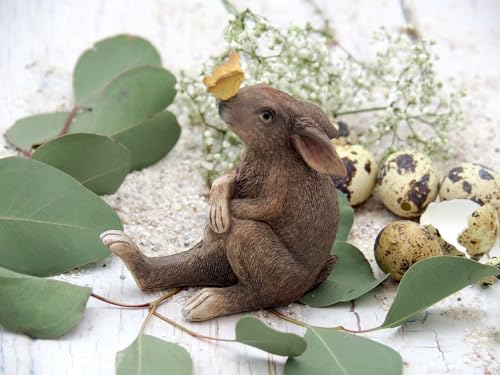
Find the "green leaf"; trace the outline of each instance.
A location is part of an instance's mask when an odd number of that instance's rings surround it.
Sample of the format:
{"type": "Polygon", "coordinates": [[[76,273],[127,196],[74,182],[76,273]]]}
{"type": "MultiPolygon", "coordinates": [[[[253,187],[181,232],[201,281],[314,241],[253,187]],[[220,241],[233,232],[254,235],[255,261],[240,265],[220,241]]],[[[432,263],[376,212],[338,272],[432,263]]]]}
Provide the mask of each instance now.
{"type": "Polygon", "coordinates": [[[79,106],[89,109],[92,116],[86,116],[73,122],[70,127],[71,132],[81,132],[112,136],[140,123],[147,119],[157,112],[161,111],[171,103],[175,96],[175,77],[169,72],[161,67],[147,66],[142,66],[125,71],[113,80],[99,93],[90,98],[79,106]]]}
{"type": "MultiPolygon", "coordinates": [[[[115,136],[137,125],[141,124],[168,106],[175,97],[175,77],[169,72],[161,67],[147,66],[141,66],[127,71],[119,75],[100,91],[80,105],[81,109],[77,112],[70,125],[67,133],[89,133],[110,136],[115,136]]],[[[66,111],[28,117],[17,121],[7,132],[8,140],[14,145],[27,151],[34,145],[42,144],[59,135],[69,115],[66,111]]]]}
{"type": "Polygon", "coordinates": [[[337,196],[339,207],[339,222],[336,237],[336,241],[347,241],[354,219],[354,212],[353,208],[349,204],[347,198],[341,191],[337,190],[337,196]]]}
{"type": "Polygon", "coordinates": [[[56,137],[62,130],[70,112],[56,112],[54,113],[48,113],[21,118],[15,122],[13,126],[8,129],[5,135],[8,141],[19,149],[28,151],[32,149],[34,145],[39,145],[45,143],[49,139],[56,137]]]}
{"type": "Polygon", "coordinates": [[[307,349],[302,356],[288,359],[285,365],[284,375],[324,375],[328,374],[337,375],[364,375],[368,374],[401,375],[403,370],[403,364],[400,355],[392,349],[369,339],[331,329],[311,327],[307,330],[305,337],[307,344],[307,349]]]}
{"type": "Polygon", "coordinates": [[[132,155],[132,160],[131,169],[141,169],[153,164],[163,158],[175,145],[181,133],[181,129],[177,122],[176,118],[172,113],[165,111],[157,114],[140,124],[125,130],[112,137],[127,147],[130,151],[132,155]]]}
{"type": "Polygon", "coordinates": [[[271,353],[283,356],[289,356],[291,357],[300,355],[306,350],[306,341],[301,337],[294,334],[281,332],[269,327],[255,317],[250,316],[246,316],[238,320],[236,327],[236,341],[265,351],[271,353]]]}
{"type": "Polygon", "coordinates": [[[52,140],[41,146],[32,154],[32,158],[53,166],[72,176],[89,189],[98,194],[111,194],[117,191],[130,169],[131,157],[129,150],[124,146],[108,137],[91,134],[70,134],[52,140]]]}
{"type": "Polygon", "coordinates": [[[461,257],[451,256],[437,256],[422,260],[415,264],[406,272],[401,281],[394,301],[381,328],[387,328],[399,326],[411,317],[444,298],[471,284],[477,283],[486,277],[500,274],[500,270],[492,266],[484,265],[472,260],[461,257]]]}
{"type": "Polygon", "coordinates": [[[140,334],[132,344],[123,350],[117,353],[115,362],[117,375],[159,375],[161,374],[192,375],[192,361],[188,352],[180,346],[149,335],[140,334]]]}
{"type": "Polygon", "coordinates": [[[13,157],[0,160],[0,234],[0,266],[19,272],[40,276],[46,276],[61,273],[97,260],[109,255],[108,249],[100,242],[99,234],[109,229],[122,229],[120,221],[114,211],[97,196],[81,185],[77,180],[53,167],[35,160],[13,157]]]}
{"type": "Polygon", "coordinates": [[[17,273],[0,267],[0,325],[8,330],[23,333],[35,338],[47,339],[62,336],[80,321],[92,290],[86,287],[82,287],[59,281],[34,277],[17,273]]]}
{"type": "Polygon", "coordinates": [[[374,278],[370,265],[361,251],[351,244],[344,242],[335,242],[332,253],[337,256],[337,261],[332,272],[327,279],[316,288],[308,292],[301,298],[300,302],[315,307],[323,307],[335,304],[335,303],[349,301],[357,298],[367,293],[376,287],[388,278],[388,274],[378,279],[374,278]]]}
{"type": "Polygon", "coordinates": [[[131,68],[143,65],[161,65],[161,59],[159,54],[152,44],[146,40],[136,36],[130,35],[118,35],[113,37],[99,41],[91,48],[83,52],[76,64],[73,75],[73,86],[75,102],[82,102],[84,98],[88,97],[99,90],[115,77],[121,73],[131,68]]]}

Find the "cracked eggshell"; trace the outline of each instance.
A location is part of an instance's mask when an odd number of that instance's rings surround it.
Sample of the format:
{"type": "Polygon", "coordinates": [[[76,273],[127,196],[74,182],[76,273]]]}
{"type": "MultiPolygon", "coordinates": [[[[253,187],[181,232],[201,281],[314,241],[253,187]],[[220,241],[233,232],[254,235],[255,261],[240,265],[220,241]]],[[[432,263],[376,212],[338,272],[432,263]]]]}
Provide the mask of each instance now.
{"type": "Polygon", "coordinates": [[[433,256],[443,255],[441,247],[437,239],[432,235],[422,226],[412,221],[400,220],[391,223],[384,227],[377,236],[374,247],[375,258],[377,263],[382,270],[390,274],[392,278],[399,281],[410,267],[417,262],[423,259],[433,256]]]}
{"type": "Polygon", "coordinates": [[[473,259],[479,259],[493,247],[497,239],[499,230],[498,223],[498,217],[495,210],[492,205],[488,204],[481,206],[477,203],[466,199],[456,199],[437,203],[431,203],[421,217],[419,222],[423,225],[430,225],[437,229],[441,238],[453,248],[461,252],[465,252],[473,259]]]}
{"type": "Polygon", "coordinates": [[[483,205],[490,202],[495,208],[500,217],[500,174],[487,167],[472,163],[463,163],[449,170],[443,181],[439,193],[442,200],[461,199],[469,199],[483,205]]]}
{"type": "Polygon", "coordinates": [[[373,155],[360,145],[352,145],[346,144],[335,146],[337,153],[342,160],[346,168],[347,173],[345,177],[332,177],[336,187],[346,195],[351,206],[360,204],[369,198],[374,188],[378,171],[378,166],[373,155]]]}
{"type": "Polygon", "coordinates": [[[398,216],[406,218],[411,218],[418,217],[429,203],[435,200],[438,193],[439,185],[439,179],[438,172],[436,168],[428,157],[420,153],[413,151],[401,151],[389,155],[380,169],[377,179],[377,193],[386,208],[398,216]]]}
{"type": "MultiPolygon", "coordinates": [[[[498,276],[491,276],[487,277],[481,281],[481,285],[488,286],[492,285],[499,280],[500,280],[500,275],[496,275],[498,276]]],[[[488,260],[486,264],[498,268],[500,271],[500,257],[492,257],[492,258],[488,260]]]]}
{"type": "Polygon", "coordinates": [[[334,145],[339,145],[354,144],[358,143],[358,138],[356,133],[350,129],[346,122],[342,121],[338,121],[334,124],[337,130],[337,137],[331,140],[334,145]]]}
{"type": "Polygon", "coordinates": [[[469,256],[473,259],[478,260],[491,249],[494,245],[498,236],[499,229],[498,218],[495,208],[490,204],[485,204],[474,211],[467,219],[468,227],[458,236],[458,242],[466,248],[469,256]]]}

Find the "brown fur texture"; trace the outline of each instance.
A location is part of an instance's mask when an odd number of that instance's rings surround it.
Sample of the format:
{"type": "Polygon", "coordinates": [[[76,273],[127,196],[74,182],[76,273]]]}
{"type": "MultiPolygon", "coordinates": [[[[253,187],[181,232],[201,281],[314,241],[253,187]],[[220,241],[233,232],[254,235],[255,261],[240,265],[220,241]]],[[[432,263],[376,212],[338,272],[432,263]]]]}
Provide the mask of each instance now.
{"type": "Polygon", "coordinates": [[[269,307],[286,305],[295,301],[327,277],[334,266],[335,258],[329,254],[335,238],[339,215],[335,188],[330,175],[345,175],[344,166],[328,140],[336,135],[335,129],[321,110],[312,104],[300,101],[282,92],[265,85],[255,85],[244,88],[233,98],[220,104],[220,114],[246,146],[238,167],[226,173],[215,181],[211,189],[205,234],[204,239],[188,251],[165,257],[146,257],[124,233],[117,231],[104,232],[101,238],[110,250],[122,258],[134,276],[140,288],[147,291],[187,286],[213,286],[199,291],[185,306],[183,312],[187,320],[200,321],[224,315],[269,307]]]}

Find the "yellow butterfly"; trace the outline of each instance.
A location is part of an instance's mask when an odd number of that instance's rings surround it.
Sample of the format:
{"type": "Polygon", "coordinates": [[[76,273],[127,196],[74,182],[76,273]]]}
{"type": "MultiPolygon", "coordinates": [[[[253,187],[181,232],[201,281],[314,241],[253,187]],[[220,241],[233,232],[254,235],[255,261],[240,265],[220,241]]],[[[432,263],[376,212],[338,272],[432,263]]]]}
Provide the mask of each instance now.
{"type": "Polygon", "coordinates": [[[226,100],[236,95],[239,90],[240,86],[244,79],[244,74],[241,68],[239,54],[234,51],[229,55],[229,59],[215,68],[211,75],[204,77],[203,82],[207,87],[208,92],[209,92],[217,98],[222,100],[226,100]]]}

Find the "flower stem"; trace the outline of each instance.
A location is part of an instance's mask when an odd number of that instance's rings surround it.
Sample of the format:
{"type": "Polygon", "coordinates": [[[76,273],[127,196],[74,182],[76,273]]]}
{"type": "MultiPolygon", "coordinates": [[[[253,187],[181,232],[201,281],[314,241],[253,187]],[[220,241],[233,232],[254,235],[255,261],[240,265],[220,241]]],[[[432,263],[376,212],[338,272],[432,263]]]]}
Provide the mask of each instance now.
{"type": "Polygon", "coordinates": [[[228,13],[233,15],[236,16],[237,16],[239,12],[238,11],[233,3],[229,0],[222,0],[222,3],[228,13]]]}
{"type": "Polygon", "coordinates": [[[385,105],[387,106],[372,107],[370,108],[365,108],[354,110],[341,111],[339,112],[334,113],[334,116],[340,116],[354,114],[366,112],[371,112],[384,110],[388,108],[389,106],[385,105]]]}

